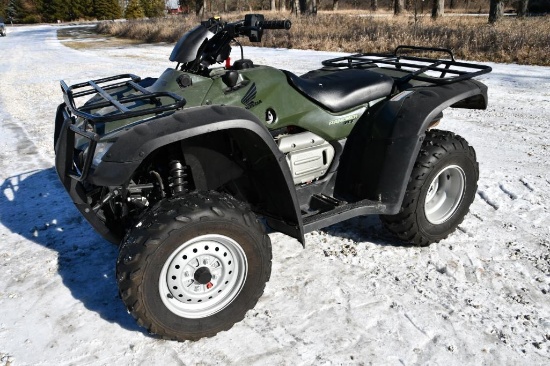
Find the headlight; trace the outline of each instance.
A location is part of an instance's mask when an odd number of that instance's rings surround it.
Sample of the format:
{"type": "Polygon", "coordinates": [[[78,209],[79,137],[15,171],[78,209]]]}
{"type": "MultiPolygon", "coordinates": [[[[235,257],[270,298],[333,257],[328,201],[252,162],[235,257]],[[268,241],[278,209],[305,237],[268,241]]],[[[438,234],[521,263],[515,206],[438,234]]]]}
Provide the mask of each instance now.
{"type": "Polygon", "coordinates": [[[113,144],[113,142],[101,142],[97,143],[92,163],[93,166],[98,166],[104,156],[113,144]]]}

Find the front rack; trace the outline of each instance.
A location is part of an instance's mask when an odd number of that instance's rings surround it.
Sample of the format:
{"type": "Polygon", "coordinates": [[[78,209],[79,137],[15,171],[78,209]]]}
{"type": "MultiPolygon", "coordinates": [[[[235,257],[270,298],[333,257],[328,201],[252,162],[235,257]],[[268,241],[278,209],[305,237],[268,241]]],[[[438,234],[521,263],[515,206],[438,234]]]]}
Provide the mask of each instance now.
{"type": "Polygon", "coordinates": [[[73,85],[69,87],[64,81],[60,82],[64,97],[65,104],[74,115],[81,117],[93,123],[100,122],[109,122],[141,116],[161,113],[182,108],[183,108],[187,101],[182,97],[176,94],[169,92],[152,92],[137,83],[141,82],[141,78],[132,74],[123,74],[114,76],[85,82],[73,85]],[[87,103],[80,107],[76,106],[75,99],[93,94],[98,96],[96,100],[87,103]],[[108,107],[114,107],[113,111],[103,115],[92,113],[92,111],[96,111],[108,107]],[[116,92],[110,94],[108,90],[118,90],[125,90],[125,97],[116,92]],[[130,109],[128,104],[137,104],[141,107],[130,109]],[[169,102],[165,105],[160,98],[168,98],[169,102]]]}
{"type": "Polygon", "coordinates": [[[78,181],[84,181],[89,174],[97,145],[100,139],[100,135],[90,125],[110,122],[142,116],[151,115],[156,115],[166,112],[183,108],[186,103],[185,98],[170,92],[152,92],[146,89],[138,76],[131,74],[123,74],[105,78],[93,80],[69,86],[63,81],[59,82],[64,95],[65,106],[62,120],[56,121],[56,130],[55,135],[59,137],[62,123],[67,126],[64,156],[67,161],[71,162],[66,171],[67,176],[78,181]],[[75,152],[74,145],[76,134],[90,141],[84,159],[78,165],[75,159],[75,152]],[[76,98],[95,95],[82,106],[77,107],[76,98]],[[76,117],[84,118],[84,123],[80,125],[76,124],[76,117]]]}
{"type": "Polygon", "coordinates": [[[393,53],[362,53],[326,60],[322,62],[323,66],[328,67],[347,68],[356,69],[377,67],[396,70],[404,72],[403,77],[396,77],[396,83],[400,84],[415,80],[437,84],[447,84],[469,79],[484,74],[491,72],[491,67],[479,64],[460,62],[456,61],[451,50],[442,48],[407,46],[401,45],[396,48],[393,53]],[[429,53],[435,52],[447,54],[450,59],[436,59],[432,58],[407,55],[411,53],[429,53]]]}

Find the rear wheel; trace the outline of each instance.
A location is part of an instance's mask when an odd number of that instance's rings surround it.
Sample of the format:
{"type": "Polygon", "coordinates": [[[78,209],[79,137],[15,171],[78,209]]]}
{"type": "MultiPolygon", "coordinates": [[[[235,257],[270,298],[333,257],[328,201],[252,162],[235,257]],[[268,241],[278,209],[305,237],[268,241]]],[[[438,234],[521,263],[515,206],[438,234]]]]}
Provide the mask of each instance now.
{"type": "Polygon", "coordinates": [[[474,149],[463,138],[448,131],[431,130],[427,133],[410,178],[400,212],[395,215],[385,215],[381,216],[382,221],[388,229],[401,239],[415,245],[424,246],[445,238],[458,227],[467,213],[476,193],[479,171],[474,149]]]}
{"type": "Polygon", "coordinates": [[[151,332],[170,339],[185,340],[194,340],[215,335],[220,331],[229,329],[237,322],[243,319],[247,311],[255,306],[270,276],[271,266],[271,242],[249,207],[229,196],[214,192],[204,193],[195,193],[162,201],[144,216],[122,245],[117,263],[117,278],[121,297],[136,320],[151,332]]]}

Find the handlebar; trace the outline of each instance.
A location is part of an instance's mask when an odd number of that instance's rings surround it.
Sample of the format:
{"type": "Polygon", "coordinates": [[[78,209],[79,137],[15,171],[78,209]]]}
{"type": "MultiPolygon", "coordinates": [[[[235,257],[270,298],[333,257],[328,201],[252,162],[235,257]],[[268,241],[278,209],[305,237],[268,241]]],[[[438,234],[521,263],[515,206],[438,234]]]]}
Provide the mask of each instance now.
{"type": "Polygon", "coordinates": [[[277,20],[265,21],[263,14],[246,14],[244,19],[233,23],[223,23],[219,17],[211,18],[206,21],[201,22],[202,26],[213,35],[208,37],[200,36],[203,41],[197,51],[195,60],[185,65],[186,70],[197,73],[206,72],[211,64],[220,63],[227,59],[231,50],[230,43],[240,36],[247,36],[251,42],[261,42],[264,29],[276,29],[289,30],[291,27],[291,20],[277,20]]]}
{"type": "Polygon", "coordinates": [[[273,21],[260,21],[258,25],[263,29],[280,29],[289,30],[291,27],[291,21],[289,20],[275,20],[273,21]]]}

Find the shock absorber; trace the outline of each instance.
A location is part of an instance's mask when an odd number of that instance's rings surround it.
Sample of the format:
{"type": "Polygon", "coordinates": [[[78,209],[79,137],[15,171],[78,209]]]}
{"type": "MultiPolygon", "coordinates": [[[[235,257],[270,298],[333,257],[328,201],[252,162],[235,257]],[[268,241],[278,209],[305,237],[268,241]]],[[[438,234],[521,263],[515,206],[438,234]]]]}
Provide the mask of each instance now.
{"type": "Polygon", "coordinates": [[[170,171],[171,183],[172,191],[174,195],[181,193],[188,193],[187,184],[188,186],[187,178],[188,174],[187,173],[187,166],[183,166],[180,161],[176,160],[172,160],[169,165],[170,167],[170,171]]]}

